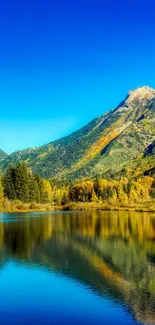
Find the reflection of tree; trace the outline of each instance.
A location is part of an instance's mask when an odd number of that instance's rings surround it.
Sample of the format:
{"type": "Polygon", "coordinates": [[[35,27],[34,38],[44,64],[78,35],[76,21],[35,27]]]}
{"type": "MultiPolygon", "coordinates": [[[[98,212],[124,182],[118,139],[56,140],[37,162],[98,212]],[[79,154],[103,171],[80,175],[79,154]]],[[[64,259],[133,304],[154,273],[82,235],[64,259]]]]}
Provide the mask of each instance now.
{"type": "Polygon", "coordinates": [[[1,221],[0,226],[0,250],[3,246],[3,242],[4,230],[4,225],[1,221]]]}
{"type": "Polygon", "coordinates": [[[100,212],[82,213],[78,212],[68,213],[63,213],[51,214],[42,214],[42,216],[34,218],[29,217],[29,213],[24,219],[19,219],[20,222],[0,223],[0,244],[1,252],[0,257],[2,261],[4,254],[23,261],[29,261],[34,264],[38,262],[49,269],[54,268],[59,271],[70,275],[83,281],[93,288],[97,288],[100,293],[108,292],[113,298],[123,300],[125,305],[129,306],[129,308],[140,322],[151,323],[155,320],[155,269],[154,265],[155,247],[155,219],[152,214],[129,212],[100,212]]]}
{"type": "Polygon", "coordinates": [[[16,256],[17,258],[24,259],[31,257],[31,255],[33,248],[40,244],[42,241],[46,240],[51,236],[52,230],[52,225],[51,221],[48,216],[47,218],[35,218],[33,219],[27,218],[22,222],[16,222],[5,224],[4,225],[4,241],[7,248],[8,252],[12,256],[16,256]]]}

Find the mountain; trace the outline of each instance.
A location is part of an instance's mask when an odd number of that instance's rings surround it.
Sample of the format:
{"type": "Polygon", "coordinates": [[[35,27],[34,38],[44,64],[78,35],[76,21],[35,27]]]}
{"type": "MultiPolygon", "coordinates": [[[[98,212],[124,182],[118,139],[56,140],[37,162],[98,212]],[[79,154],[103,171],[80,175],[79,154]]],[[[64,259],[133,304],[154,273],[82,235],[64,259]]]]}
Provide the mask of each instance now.
{"type": "Polygon", "coordinates": [[[6,158],[7,158],[8,155],[2,150],[0,148],[0,161],[6,158]]]}
{"type": "Polygon", "coordinates": [[[40,147],[15,152],[8,156],[4,160],[0,162],[0,167],[3,171],[10,162],[16,162],[20,160],[25,161],[32,170],[44,177],[48,178],[50,177],[59,179],[66,178],[73,180],[79,178],[89,178],[97,176],[104,177],[118,177],[121,175],[132,174],[136,175],[141,174],[150,174],[154,173],[155,167],[155,89],[146,86],[130,91],[127,96],[116,108],[97,118],[92,121],[84,127],[68,136],[40,147]]]}

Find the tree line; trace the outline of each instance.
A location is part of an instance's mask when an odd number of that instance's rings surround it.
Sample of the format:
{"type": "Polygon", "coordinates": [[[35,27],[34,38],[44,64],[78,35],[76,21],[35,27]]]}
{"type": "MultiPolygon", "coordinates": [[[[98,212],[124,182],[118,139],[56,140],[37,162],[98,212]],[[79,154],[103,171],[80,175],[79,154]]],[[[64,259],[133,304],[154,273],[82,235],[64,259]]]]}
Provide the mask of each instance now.
{"type": "Polygon", "coordinates": [[[155,179],[152,177],[146,176],[136,179],[129,179],[124,177],[119,180],[96,179],[92,180],[85,180],[68,184],[57,184],[49,180],[41,178],[39,175],[32,173],[31,169],[27,167],[25,163],[21,162],[16,165],[10,164],[5,173],[1,178],[0,185],[0,203],[5,199],[16,202],[17,201],[25,203],[33,203],[31,202],[54,205],[64,205],[70,202],[107,202],[113,206],[114,205],[126,206],[133,203],[135,204],[151,198],[155,198],[155,179]]]}

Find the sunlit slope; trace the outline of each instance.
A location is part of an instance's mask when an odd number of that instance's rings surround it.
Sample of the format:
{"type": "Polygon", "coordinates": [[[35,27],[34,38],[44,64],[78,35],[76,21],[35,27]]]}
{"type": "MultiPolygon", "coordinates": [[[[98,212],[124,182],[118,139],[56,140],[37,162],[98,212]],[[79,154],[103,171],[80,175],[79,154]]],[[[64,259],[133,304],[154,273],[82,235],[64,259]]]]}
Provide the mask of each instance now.
{"type": "Polygon", "coordinates": [[[103,177],[106,175],[118,175],[136,173],[147,173],[155,168],[155,154],[152,147],[155,140],[155,90],[149,87],[143,87],[130,92],[117,108],[110,111],[104,115],[91,121],[89,124],[68,136],[56,141],[52,142],[47,145],[36,148],[15,152],[1,162],[1,170],[5,169],[10,162],[16,162],[20,160],[24,161],[36,172],[45,177],[64,178],[75,179],[81,177],[89,178],[97,175],[103,177]]]}

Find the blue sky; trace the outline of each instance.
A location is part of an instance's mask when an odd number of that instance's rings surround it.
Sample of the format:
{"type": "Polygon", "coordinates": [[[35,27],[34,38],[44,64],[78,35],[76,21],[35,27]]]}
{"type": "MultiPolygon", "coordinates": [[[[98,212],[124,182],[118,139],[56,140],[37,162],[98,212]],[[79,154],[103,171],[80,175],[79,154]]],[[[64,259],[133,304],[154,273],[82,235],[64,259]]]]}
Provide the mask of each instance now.
{"type": "Polygon", "coordinates": [[[124,97],[129,90],[140,86],[147,85],[155,88],[155,62],[154,58],[155,48],[155,1],[94,0],[43,0],[17,0],[6,0],[1,2],[0,11],[0,105],[1,109],[0,148],[9,153],[16,150],[41,145],[68,134],[84,125],[92,119],[115,107],[124,97]]]}

